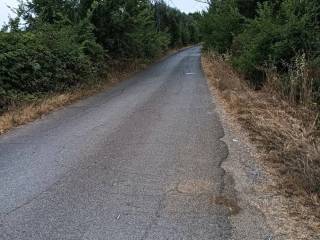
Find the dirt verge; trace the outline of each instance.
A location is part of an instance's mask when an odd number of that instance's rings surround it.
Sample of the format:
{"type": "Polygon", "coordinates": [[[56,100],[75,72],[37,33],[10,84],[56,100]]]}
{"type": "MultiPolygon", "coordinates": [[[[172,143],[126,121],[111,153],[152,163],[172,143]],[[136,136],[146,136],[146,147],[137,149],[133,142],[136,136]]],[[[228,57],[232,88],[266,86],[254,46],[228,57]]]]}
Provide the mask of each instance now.
{"type": "Polygon", "coordinates": [[[242,196],[252,205],[260,209],[265,215],[267,220],[276,235],[280,239],[320,239],[320,155],[318,146],[320,146],[319,133],[314,124],[318,117],[316,113],[300,106],[292,106],[268,89],[264,89],[260,91],[252,91],[241,78],[222,57],[207,53],[202,56],[202,66],[207,77],[210,88],[221,108],[221,115],[236,137],[228,141],[235,141],[231,144],[236,144],[248,147],[253,157],[248,164],[249,158],[245,157],[239,160],[237,164],[228,164],[225,167],[234,174],[239,174],[234,178],[240,181],[245,178],[240,173],[239,169],[243,168],[249,182],[259,180],[257,184],[250,184],[244,188],[238,181],[238,191],[246,191],[242,196]],[[257,176],[264,175],[261,179],[257,176]]]}

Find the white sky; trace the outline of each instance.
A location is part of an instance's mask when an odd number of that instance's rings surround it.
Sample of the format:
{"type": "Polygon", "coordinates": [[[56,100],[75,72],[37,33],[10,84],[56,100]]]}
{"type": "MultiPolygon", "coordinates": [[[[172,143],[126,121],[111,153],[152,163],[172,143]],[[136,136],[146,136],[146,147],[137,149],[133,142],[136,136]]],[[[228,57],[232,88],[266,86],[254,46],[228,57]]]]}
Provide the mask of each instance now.
{"type": "MultiPolygon", "coordinates": [[[[200,11],[204,9],[205,9],[206,5],[195,1],[193,0],[166,0],[166,2],[172,6],[174,6],[185,12],[189,13],[190,12],[200,11]]],[[[7,5],[8,5],[12,7],[16,7],[17,5],[17,0],[0,0],[0,26],[5,22],[7,22],[9,13],[12,16],[10,9],[8,9],[7,5]]]]}
{"type": "Polygon", "coordinates": [[[7,22],[9,13],[12,16],[11,10],[7,7],[7,5],[15,7],[17,6],[17,1],[15,0],[0,0],[0,25],[1,27],[4,22],[7,22]]]}
{"type": "Polygon", "coordinates": [[[166,2],[172,6],[176,7],[183,11],[187,13],[199,11],[203,10],[206,8],[206,4],[200,3],[194,0],[166,0],[166,2]]]}

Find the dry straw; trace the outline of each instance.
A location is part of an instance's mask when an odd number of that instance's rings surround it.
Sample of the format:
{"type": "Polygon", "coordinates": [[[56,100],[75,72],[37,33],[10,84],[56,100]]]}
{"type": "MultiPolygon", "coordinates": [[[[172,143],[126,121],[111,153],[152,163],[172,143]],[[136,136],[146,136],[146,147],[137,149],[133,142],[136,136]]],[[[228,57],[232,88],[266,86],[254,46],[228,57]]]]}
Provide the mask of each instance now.
{"type": "MultiPolygon", "coordinates": [[[[284,97],[277,90],[277,76],[269,74],[269,82],[264,89],[257,91],[250,89],[238,74],[233,70],[224,57],[218,56],[212,53],[207,53],[203,59],[203,67],[209,80],[216,87],[227,104],[229,110],[241,125],[244,130],[248,131],[250,138],[257,147],[261,156],[265,163],[274,169],[277,174],[280,181],[278,186],[284,195],[294,198],[310,210],[310,215],[320,218],[320,135],[317,126],[319,119],[319,113],[309,109],[307,103],[311,91],[306,90],[309,83],[302,79],[306,77],[304,69],[303,58],[297,60],[298,67],[294,68],[290,74],[292,81],[299,81],[304,87],[299,94],[303,94],[303,104],[297,104],[296,102],[284,97]]],[[[292,93],[292,95],[297,95],[297,93],[292,93]]]]}

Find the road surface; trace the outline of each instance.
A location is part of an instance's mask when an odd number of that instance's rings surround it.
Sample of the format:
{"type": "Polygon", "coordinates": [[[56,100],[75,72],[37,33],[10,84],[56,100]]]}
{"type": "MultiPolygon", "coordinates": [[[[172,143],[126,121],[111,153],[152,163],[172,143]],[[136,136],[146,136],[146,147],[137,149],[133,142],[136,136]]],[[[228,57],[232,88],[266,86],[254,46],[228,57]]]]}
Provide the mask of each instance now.
{"type": "Polygon", "coordinates": [[[177,53],[155,64],[109,91],[104,92],[66,107],[30,124],[16,129],[0,137],[0,239],[44,240],[81,239],[121,240],[132,239],[169,239],[173,240],[186,239],[231,239],[233,226],[230,220],[231,215],[239,212],[231,180],[226,180],[221,164],[228,155],[228,147],[221,139],[225,133],[219,120],[200,66],[200,47],[195,47],[177,53]],[[230,199],[224,201],[224,195],[230,199]]]}

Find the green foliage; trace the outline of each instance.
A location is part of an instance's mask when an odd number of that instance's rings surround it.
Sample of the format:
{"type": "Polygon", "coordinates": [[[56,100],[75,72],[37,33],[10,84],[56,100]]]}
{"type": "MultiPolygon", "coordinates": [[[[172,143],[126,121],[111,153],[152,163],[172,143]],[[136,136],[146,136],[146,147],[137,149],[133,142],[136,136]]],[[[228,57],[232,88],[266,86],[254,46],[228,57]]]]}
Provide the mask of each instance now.
{"type": "Polygon", "coordinates": [[[0,111],[4,109],[11,104],[21,100],[32,99],[49,92],[64,91],[72,87],[78,86],[100,76],[106,65],[104,60],[107,53],[112,58],[130,58],[151,59],[165,51],[169,47],[175,47],[199,41],[199,31],[192,15],[186,15],[162,2],[153,4],[148,0],[106,0],[102,1],[96,0],[26,0],[21,2],[16,10],[18,15],[15,19],[9,19],[9,23],[0,30],[0,111]]]}
{"type": "Polygon", "coordinates": [[[265,3],[258,9],[258,17],[252,20],[239,35],[235,37],[232,48],[233,54],[233,61],[235,66],[242,72],[246,73],[250,77],[255,80],[260,80],[259,77],[261,77],[260,70],[257,68],[261,68],[266,61],[269,61],[271,56],[274,56],[274,49],[272,46],[279,38],[280,29],[277,23],[278,19],[275,19],[273,13],[273,8],[271,4],[265,3]]]}
{"type": "Polygon", "coordinates": [[[281,73],[288,71],[288,66],[293,62],[297,55],[305,53],[310,61],[319,55],[320,46],[318,45],[320,39],[319,24],[316,20],[318,12],[316,9],[320,10],[320,4],[310,1],[286,0],[278,6],[274,4],[266,2],[259,7],[258,14],[256,18],[249,22],[245,30],[236,38],[234,46],[234,62],[236,67],[243,72],[251,76],[255,72],[259,71],[263,65],[275,65],[281,73]]]}
{"type": "Polygon", "coordinates": [[[93,36],[87,32],[87,36],[83,35],[81,40],[78,34],[85,32],[88,27],[86,23],[83,22],[77,26],[60,24],[44,24],[35,31],[20,32],[0,32],[0,100],[0,106],[4,107],[18,98],[22,99],[26,96],[35,95],[48,92],[65,90],[73,86],[76,86],[92,78],[98,74],[101,68],[101,63],[103,59],[103,49],[95,43],[93,36]]]}
{"type": "Polygon", "coordinates": [[[162,1],[158,1],[154,6],[155,10],[155,16],[157,27],[159,31],[165,32],[169,35],[170,41],[170,47],[177,47],[182,46],[186,44],[193,43],[198,43],[200,39],[199,36],[199,32],[198,21],[201,15],[198,13],[188,15],[179,11],[179,10],[170,7],[162,1]]]}
{"type": "Polygon", "coordinates": [[[95,32],[98,41],[110,54],[120,56],[141,57],[139,58],[150,57],[154,57],[166,48],[168,40],[165,33],[157,31],[152,6],[148,0],[125,0],[121,1],[106,1],[100,2],[93,12],[92,21],[95,26],[95,32]]]}
{"type": "Polygon", "coordinates": [[[263,2],[267,0],[236,0],[236,3],[238,8],[241,15],[247,18],[249,18],[251,19],[255,17],[257,13],[256,9],[257,11],[258,4],[263,2]]]}
{"type": "Polygon", "coordinates": [[[163,2],[157,2],[153,5],[147,0],[126,0],[114,1],[110,0],[100,2],[93,12],[92,17],[92,21],[95,27],[95,32],[98,41],[111,55],[135,57],[154,57],[167,48],[185,45],[191,43],[198,42],[198,29],[192,17],[168,6],[163,2]]]}
{"type": "Polygon", "coordinates": [[[215,2],[209,10],[204,16],[203,20],[201,24],[202,36],[205,43],[205,47],[213,49],[220,53],[224,53],[228,51],[231,46],[233,41],[233,37],[241,31],[243,22],[243,18],[240,14],[235,1],[233,0],[227,0],[225,1],[219,1],[215,2]]]}
{"type": "MultiPolygon", "coordinates": [[[[320,46],[320,2],[316,0],[279,0],[275,1],[265,0],[258,1],[228,0],[222,0],[220,1],[213,1],[208,12],[204,17],[202,25],[202,29],[206,46],[215,50],[221,53],[228,52],[232,53],[232,61],[234,65],[239,71],[243,73],[255,84],[260,85],[264,83],[265,77],[265,70],[272,66],[281,77],[282,82],[278,85],[283,93],[290,94],[292,88],[303,88],[305,80],[300,77],[295,79],[300,79],[301,83],[297,84],[294,79],[295,87],[291,86],[292,82],[291,70],[297,68],[296,63],[296,59],[304,55],[306,62],[304,71],[311,73],[302,75],[313,79],[311,88],[315,99],[319,102],[320,76],[319,72],[320,46]]],[[[299,97],[295,97],[299,102],[299,97]]],[[[300,92],[296,90],[293,92],[300,92]]]]}
{"type": "Polygon", "coordinates": [[[47,23],[52,24],[58,22],[67,18],[72,21],[76,21],[79,20],[79,11],[75,11],[78,7],[78,0],[26,0],[26,2],[20,5],[20,9],[21,13],[29,23],[33,23],[35,21],[40,20],[47,23]]]}

